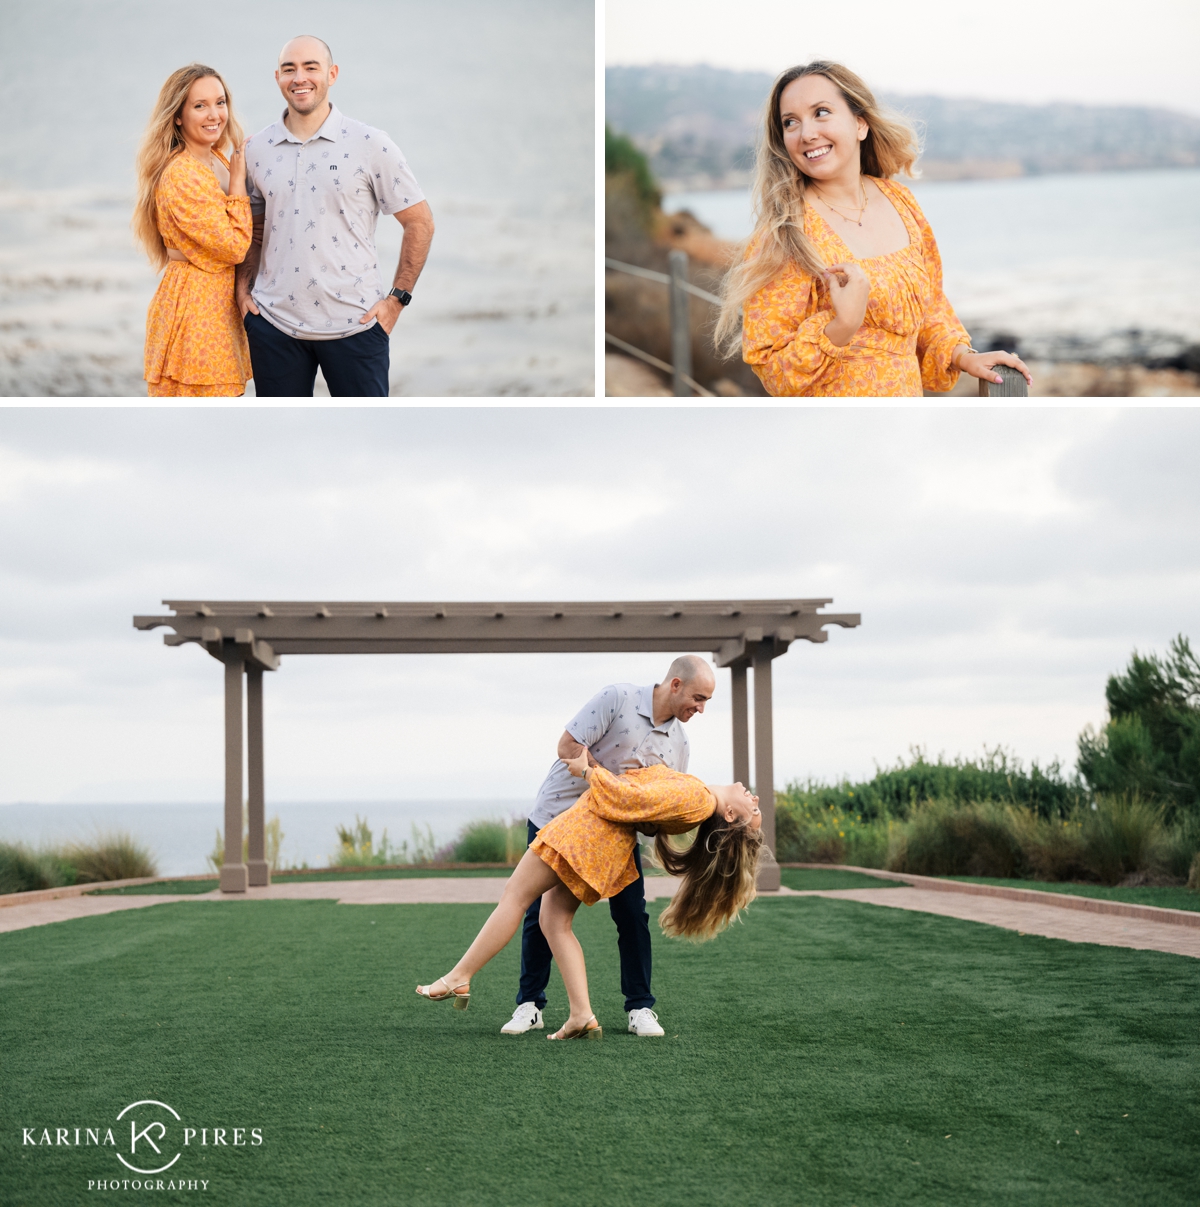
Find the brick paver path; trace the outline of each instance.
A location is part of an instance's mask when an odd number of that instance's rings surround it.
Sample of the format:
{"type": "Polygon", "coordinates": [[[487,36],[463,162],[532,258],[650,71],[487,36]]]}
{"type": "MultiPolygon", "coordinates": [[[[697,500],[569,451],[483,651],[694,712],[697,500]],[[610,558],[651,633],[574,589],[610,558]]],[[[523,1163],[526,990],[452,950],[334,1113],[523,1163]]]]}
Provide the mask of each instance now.
{"type": "MultiPolygon", "coordinates": [[[[815,896],[931,913],[1069,941],[1154,950],[1200,958],[1200,928],[1066,909],[1057,906],[946,891],[894,887],[886,889],[825,890],[802,892],[785,889],[762,900],[796,896],[815,896]]],[[[497,903],[507,880],[499,877],[435,877],[331,882],[280,883],[238,894],[76,896],[0,909],[0,932],[173,902],[229,904],[249,900],[277,899],[334,900],[342,904],[497,903]]],[[[671,896],[678,882],[667,877],[647,877],[647,898],[671,896]]]]}
{"type": "Polygon", "coordinates": [[[1071,941],[1123,947],[1155,950],[1200,958],[1200,928],[1077,910],[1050,905],[959,893],[911,888],[890,888],[803,892],[782,890],[780,895],[832,897],[875,905],[924,912],[992,925],[1020,932],[1071,941]]]}

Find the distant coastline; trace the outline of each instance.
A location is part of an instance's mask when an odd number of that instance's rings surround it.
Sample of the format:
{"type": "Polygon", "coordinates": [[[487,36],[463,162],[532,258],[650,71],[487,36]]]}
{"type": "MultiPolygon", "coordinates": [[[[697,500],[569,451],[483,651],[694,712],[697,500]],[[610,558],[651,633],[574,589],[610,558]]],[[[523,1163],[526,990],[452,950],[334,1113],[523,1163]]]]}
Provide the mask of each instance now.
{"type": "MultiPolygon", "coordinates": [[[[1061,103],[1029,105],[927,95],[880,94],[880,101],[913,121],[924,150],[919,165],[924,180],[989,180],[1064,173],[1199,167],[1200,163],[1200,116],[1146,107],[1112,107],[1061,103]]],[[[700,191],[743,188],[749,183],[762,106],[774,79],[769,73],[732,71],[703,65],[618,66],[606,68],[606,119],[617,132],[629,136],[646,155],[654,175],[666,191],[700,191]]]]}

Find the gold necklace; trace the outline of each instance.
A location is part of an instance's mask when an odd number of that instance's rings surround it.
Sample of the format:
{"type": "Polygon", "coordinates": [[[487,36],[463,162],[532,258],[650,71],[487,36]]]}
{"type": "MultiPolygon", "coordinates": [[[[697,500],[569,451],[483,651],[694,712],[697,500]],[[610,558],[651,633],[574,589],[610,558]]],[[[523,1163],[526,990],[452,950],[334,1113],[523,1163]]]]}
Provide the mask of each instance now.
{"type": "Polygon", "coordinates": [[[822,201],[829,208],[842,217],[844,221],[856,221],[858,226],[862,227],[862,218],[869,202],[869,199],[865,192],[865,186],[860,178],[860,187],[863,203],[859,210],[858,217],[854,219],[848,218],[838,209],[825,199],[823,194],[819,188],[812,186],[822,201]]]}

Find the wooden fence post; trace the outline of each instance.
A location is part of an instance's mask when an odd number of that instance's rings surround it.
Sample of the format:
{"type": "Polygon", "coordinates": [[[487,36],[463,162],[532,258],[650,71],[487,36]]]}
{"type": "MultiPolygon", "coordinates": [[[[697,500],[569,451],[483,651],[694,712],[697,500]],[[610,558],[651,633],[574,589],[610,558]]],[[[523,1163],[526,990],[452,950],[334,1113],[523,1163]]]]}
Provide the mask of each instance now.
{"type": "Polygon", "coordinates": [[[1004,378],[1003,383],[990,382],[984,379],[979,379],[978,393],[980,397],[1025,397],[1029,395],[1028,385],[1023,374],[1018,370],[1006,365],[997,365],[993,368],[1004,378]]]}
{"type": "Polygon", "coordinates": [[[689,294],[685,288],[688,278],[688,257],[685,251],[676,249],[669,252],[671,345],[672,349],[672,383],[674,396],[691,397],[693,391],[684,379],[692,377],[692,355],[689,319],[689,294]]]}

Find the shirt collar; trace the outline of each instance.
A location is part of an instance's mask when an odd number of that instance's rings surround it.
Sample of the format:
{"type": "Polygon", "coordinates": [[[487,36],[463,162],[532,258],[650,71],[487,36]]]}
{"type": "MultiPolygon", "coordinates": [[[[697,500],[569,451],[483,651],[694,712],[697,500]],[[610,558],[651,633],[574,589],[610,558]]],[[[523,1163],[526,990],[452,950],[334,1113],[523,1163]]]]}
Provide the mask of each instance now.
{"type": "Polygon", "coordinates": [[[676,717],[670,717],[660,725],[655,725],[653,713],[653,694],[656,684],[640,687],[638,695],[637,711],[649,720],[652,727],[667,732],[673,724],[678,722],[676,717]]]}
{"type": "MultiPolygon", "coordinates": [[[[338,126],[342,119],[341,115],[334,105],[330,101],[330,112],[325,121],[315,134],[308,141],[322,138],[332,141],[336,141],[338,126]]],[[[280,118],[274,125],[269,142],[270,146],[285,142],[303,145],[299,137],[290,132],[283,120],[287,113],[286,107],[280,118]]]]}

